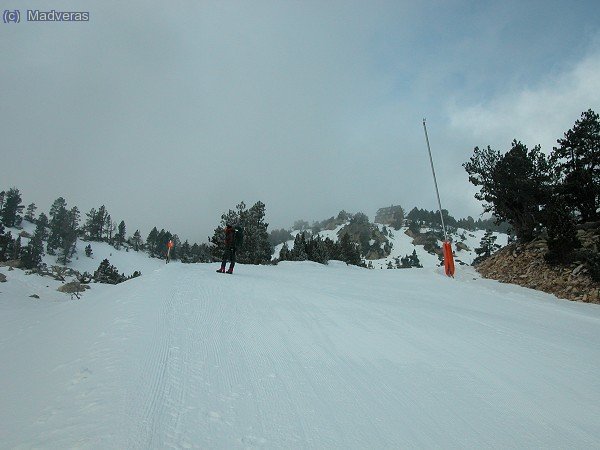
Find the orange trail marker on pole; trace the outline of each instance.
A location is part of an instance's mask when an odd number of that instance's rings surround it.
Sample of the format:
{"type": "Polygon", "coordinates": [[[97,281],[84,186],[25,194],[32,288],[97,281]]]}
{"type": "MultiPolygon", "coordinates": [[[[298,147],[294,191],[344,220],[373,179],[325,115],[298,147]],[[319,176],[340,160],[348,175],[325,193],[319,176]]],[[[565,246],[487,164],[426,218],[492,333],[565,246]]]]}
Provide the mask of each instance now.
{"type": "Polygon", "coordinates": [[[167,264],[170,260],[170,252],[174,245],[172,240],[169,240],[167,244],[167,249],[166,262],[167,264]]]}
{"type": "Polygon", "coordinates": [[[433,177],[438,203],[441,220],[444,236],[443,252],[444,258],[444,266],[446,275],[453,277],[455,272],[453,256],[451,245],[448,239],[444,222],[441,204],[435,171],[431,153],[430,145],[426,125],[426,119],[423,119],[423,124],[429,156],[433,177]]]}

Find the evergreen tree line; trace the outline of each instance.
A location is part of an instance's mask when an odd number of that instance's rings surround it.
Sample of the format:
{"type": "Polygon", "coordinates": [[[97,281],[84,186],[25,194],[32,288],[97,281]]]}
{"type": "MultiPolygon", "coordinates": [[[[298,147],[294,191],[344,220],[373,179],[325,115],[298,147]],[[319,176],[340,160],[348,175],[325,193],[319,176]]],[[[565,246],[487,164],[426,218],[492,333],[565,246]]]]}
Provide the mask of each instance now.
{"type": "MultiPolygon", "coordinates": [[[[305,220],[296,220],[291,230],[281,229],[270,231],[269,240],[273,248],[278,245],[294,239],[290,230],[303,231],[296,236],[294,250],[302,234],[306,243],[314,240],[318,242],[317,233],[324,230],[330,230],[347,223],[349,227],[345,229],[356,244],[359,251],[359,261],[374,247],[369,244],[374,240],[377,248],[381,247],[375,228],[370,223],[368,216],[361,212],[353,214],[342,210],[337,216],[333,216],[320,222],[314,222],[312,226],[305,220]]],[[[405,217],[403,208],[398,205],[378,209],[376,216],[377,223],[390,222],[390,231],[385,225],[381,234],[385,236],[391,236],[391,228],[397,230],[406,225],[415,233],[419,233],[422,227],[441,228],[440,216],[438,211],[430,211],[414,207],[405,217]]],[[[497,223],[495,218],[475,220],[470,216],[465,219],[454,219],[445,208],[442,212],[445,223],[450,232],[455,232],[458,227],[469,230],[486,229],[505,233],[509,233],[509,225],[505,222],[497,223]]],[[[310,260],[320,262],[324,260],[320,250],[321,244],[315,244],[319,250],[312,253],[308,250],[292,253],[286,244],[282,250],[283,254],[278,256],[280,260],[310,260]]],[[[406,255],[391,263],[391,268],[421,267],[415,252],[415,255],[406,255]]],[[[339,256],[339,252],[331,251],[329,259],[347,260],[339,256]]],[[[383,254],[389,254],[391,247],[389,243],[385,243],[383,247],[383,254]]],[[[301,241],[301,248],[306,247],[301,241]]],[[[443,239],[443,235],[439,235],[439,239],[443,239]]]]}
{"type": "Polygon", "coordinates": [[[475,147],[473,156],[463,165],[469,176],[469,181],[481,190],[474,197],[483,202],[484,210],[493,213],[498,220],[509,223],[517,239],[522,242],[527,242],[541,235],[547,238],[549,251],[545,258],[551,263],[568,263],[576,259],[587,261],[592,275],[600,280],[600,258],[597,253],[590,250],[576,251],[581,246],[576,233],[576,226],[581,223],[599,221],[600,214],[600,118],[592,109],[582,113],[571,129],[564,133],[564,138],[556,140],[558,145],[546,156],[538,145],[531,149],[515,138],[510,149],[503,154],[488,147],[484,149],[475,147]]]}
{"type": "Polygon", "coordinates": [[[278,245],[293,239],[292,231],[309,231],[315,235],[324,230],[330,230],[351,220],[354,215],[342,210],[338,214],[322,221],[314,221],[311,226],[308,221],[301,219],[295,221],[291,229],[280,229],[272,230],[269,235],[269,241],[273,249],[278,245]]]}
{"type": "Polygon", "coordinates": [[[359,246],[351,240],[350,235],[346,233],[342,235],[337,243],[328,238],[322,239],[321,236],[309,234],[305,232],[301,232],[296,235],[293,248],[290,250],[286,242],[283,246],[279,254],[279,261],[313,261],[323,264],[327,264],[329,260],[339,260],[354,265],[364,266],[361,256],[359,246]]]}
{"type": "Polygon", "coordinates": [[[406,255],[403,257],[398,257],[394,258],[394,264],[390,260],[387,265],[387,269],[392,269],[417,268],[422,268],[422,266],[415,249],[411,255],[406,255]]]}
{"type": "MultiPolygon", "coordinates": [[[[286,242],[293,239],[291,231],[282,229],[273,231],[269,237],[272,247],[284,243],[277,260],[289,260],[296,261],[309,260],[321,263],[326,263],[331,259],[339,260],[351,264],[365,267],[364,258],[374,249],[381,252],[381,240],[383,236],[388,236],[386,226],[383,232],[379,232],[378,228],[371,224],[367,215],[361,212],[352,214],[342,210],[339,214],[323,221],[313,223],[312,228],[305,220],[298,220],[294,223],[293,230],[302,232],[296,234],[294,241],[294,247],[290,250],[286,242]],[[324,230],[332,230],[344,224],[348,224],[339,233],[339,240],[335,242],[328,238],[324,239],[317,234],[324,230]]],[[[384,253],[389,254],[391,246],[387,241],[384,245],[384,253]]]]}
{"type": "MultiPolygon", "coordinates": [[[[206,262],[211,260],[209,248],[206,244],[191,244],[187,241],[182,244],[177,235],[163,229],[159,232],[155,226],[144,241],[138,228],[131,237],[126,237],[126,223],[122,220],[118,223],[113,220],[104,205],[90,210],[82,223],[80,211],[76,206],[69,208],[65,199],[61,196],[53,202],[48,215],[41,213],[36,217],[37,206],[32,203],[24,207],[19,189],[15,187],[0,193],[0,261],[20,259],[23,267],[27,269],[40,268],[44,254],[57,256],[57,262],[66,266],[75,254],[77,238],[86,241],[105,242],[119,249],[139,251],[147,251],[151,257],[166,258],[167,242],[172,239],[175,245],[170,255],[171,259],[180,259],[184,262],[206,262]],[[36,230],[26,246],[21,246],[21,236],[13,237],[10,232],[6,232],[5,227],[20,227],[23,220],[36,224],[36,230]]],[[[88,244],[85,248],[85,256],[92,257],[92,247],[88,244]]]]}
{"type": "MultiPolygon", "coordinates": [[[[139,251],[147,251],[150,257],[165,258],[167,251],[167,242],[174,241],[169,258],[187,263],[209,262],[221,259],[224,250],[223,231],[227,222],[243,225],[245,238],[242,247],[238,251],[238,261],[244,263],[258,264],[270,262],[273,246],[269,241],[268,226],[265,222],[266,206],[260,201],[247,210],[244,201],[222,216],[221,221],[209,243],[193,244],[186,240],[183,244],[177,235],[167,230],[153,228],[144,241],[138,229],[130,237],[126,237],[126,225],[123,220],[118,223],[114,221],[104,205],[90,210],[82,223],[81,215],[77,206],[69,208],[65,199],[61,196],[53,202],[48,215],[42,213],[36,218],[35,214],[37,207],[33,203],[28,206],[23,217],[24,207],[19,189],[13,188],[0,192],[0,261],[19,258],[26,269],[40,268],[43,254],[57,255],[57,262],[65,265],[69,263],[75,252],[77,239],[85,241],[105,242],[119,249],[139,251]],[[21,236],[14,238],[10,232],[5,232],[5,227],[19,227],[24,219],[36,225],[36,231],[25,248],[21,244],[21,236]]],[[[89,243],[84,250],[86,256],[93,257],[92,247],[89,243]]]]}
{"type": "MultiPolygon", "coordinates": [[[[445,209],[441,209],[445,225],[450,232],[456,232],[456,228],[462,228],[470,231],[481,230],[490,230],[505,233],[510,233],[510,226],[507,222],[500,221],[495,217],[484,219],[479,218],[475,220],[470,215],[466,218],[456,219],[445,209]]],[[[442,226],[439,211],[429,211],[415,207],[407,214],[406,219],[409,223],[409,227],[415,224],[419,226],[428,226],[434,228],[442,226]]]]}
{"type": "MultiPolygon", "coordinates": [[[[5,227],[17,227],[21,225],[23,218],[22,213],[24,209],[20,192],[17,188],[12,188],[7,191],[0,192],[0,261],[13,260],[20,259],[25,268],[33,268],[37,267],[41,264],[44,248],[44,242],[49,236],[47,228],[49,224],[48,218],[45,214],[41,214],[39,222],[33,235],[26,246],[22,245],[21,235],[13,239],[12,232],[6,232],[5,227]]],[[[35,204],[30,204],[25,214],[25,219],[32,219],[36,209],[35,204]]],[[[73,220],[77,215],[76,209],[73,213],[65,214],[62,220],[73,220]]],[[[55,243],[62,239],[68,240],[71,236],[53,236],[55,243]]],[[[65,243],[64,245],[68,250],[71,247],[65,243]]],[[[63,256],[69,253],[69,250],[63,252],[63,256]]]]}
{"type": "MultiPolygon", "coordinates": [[[[400,205],[382,208],[377,211],[375,221],[379,223],[389,222],[391,228],[397,230],[407,225],[413,232],[418,233],[422,227],[441,228],[441,221],[439,211],[431,211],[414,207],[406,216],[404,210],[400,205]]],[[[311,226],[307,221],[300,219],[295,221],[290,230],[284,229],[272,230],[269,236],[269,240],[273,248],[280,244],[293,239],[291,231],[309,231],[316,234],[324,230],[330,230],[348,222],[361,226],[365,220],[369,222],[368,216],[361,212],[354,214],[342,210],[338,215],[322,221],[315,221],[311,226]]],[[[446,209],[442,209],[444,222],[449,232],[456,232],[457,228],[462,228],[470,231],[479,230],[490,230],[509,234],[511,225],[502,221],[498,221],[496,217],[485,219],[480,218],[476,220],[471,217],[455,219],[446,209]]]]}

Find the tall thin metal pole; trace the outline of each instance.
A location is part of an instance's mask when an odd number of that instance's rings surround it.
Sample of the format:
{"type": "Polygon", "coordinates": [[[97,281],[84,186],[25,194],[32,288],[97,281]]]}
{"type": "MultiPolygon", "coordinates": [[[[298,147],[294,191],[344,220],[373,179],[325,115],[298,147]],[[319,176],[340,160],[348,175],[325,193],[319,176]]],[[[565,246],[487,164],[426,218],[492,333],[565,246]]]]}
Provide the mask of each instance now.
{"type": "Polygon", "coordinates": [[[440,214],[443,230],[445,240],[448,241],[446,230],[443,217],[441,204],[438,187],[434,166],[432,158],[429,140],[426,125],[426,119],[423,119],[423,124],[428,150],[430,161],[433,177],[436,192],[440,214]]]}

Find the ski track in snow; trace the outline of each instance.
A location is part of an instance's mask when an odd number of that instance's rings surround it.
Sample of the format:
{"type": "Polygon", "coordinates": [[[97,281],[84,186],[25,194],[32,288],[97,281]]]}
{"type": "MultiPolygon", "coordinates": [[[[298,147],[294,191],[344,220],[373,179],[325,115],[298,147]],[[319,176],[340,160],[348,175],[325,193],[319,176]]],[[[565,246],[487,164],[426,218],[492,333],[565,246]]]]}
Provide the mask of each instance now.
{"type": "Polygon", "coordinates": [[[521,448],[525,447],[582,448],[600,447],[600,394],[599,367],[600,307],[558,300],[546,294],[481,279],[471,271],[462,269],[454,280],[443,277],[440,270],[370,271],[333,262],[328,267],[306,262],[263,267],[239,265],[234,276],[216,274],[214,265],[169,264],[118,286],[96,286],[79,301],[36,302],[0,296],[0,309],[10,314],[0,321],[0,357],[12,363],[1,380],[0,401],[5,406],[0,413],[0,448],[342,448],[521,448]]]}

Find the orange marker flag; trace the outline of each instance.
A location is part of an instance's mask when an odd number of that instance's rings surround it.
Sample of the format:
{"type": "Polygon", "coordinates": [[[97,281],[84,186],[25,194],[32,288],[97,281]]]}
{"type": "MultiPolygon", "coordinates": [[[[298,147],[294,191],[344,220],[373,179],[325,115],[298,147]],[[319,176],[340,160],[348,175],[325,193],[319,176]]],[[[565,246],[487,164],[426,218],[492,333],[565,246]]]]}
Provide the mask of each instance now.
{"type": "Polygon", "coordinates": [[[455,272],[453,254],[450,242],[446,241],[443,244],[444,266],[446,275],[453,277],[455,272]]]}

